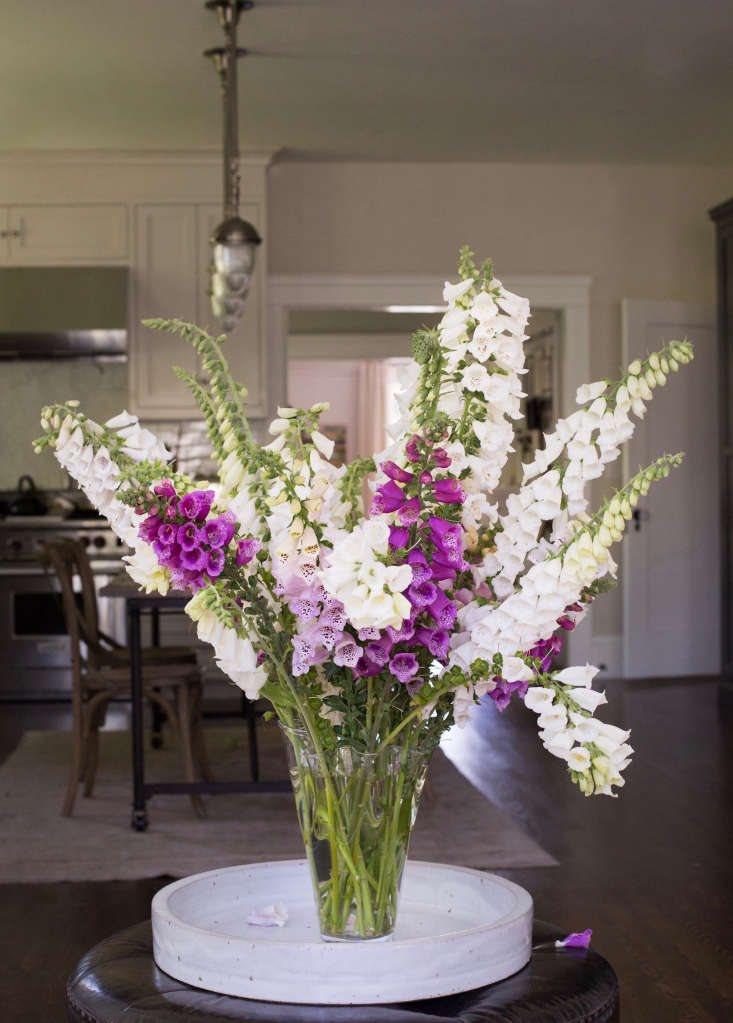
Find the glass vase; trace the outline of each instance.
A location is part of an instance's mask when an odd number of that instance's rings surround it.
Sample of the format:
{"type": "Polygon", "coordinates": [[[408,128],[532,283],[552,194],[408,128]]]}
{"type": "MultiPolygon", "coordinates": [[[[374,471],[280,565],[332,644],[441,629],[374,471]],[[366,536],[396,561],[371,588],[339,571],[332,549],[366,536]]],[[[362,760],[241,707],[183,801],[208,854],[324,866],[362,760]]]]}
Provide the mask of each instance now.
{"type": "Polygon", "coordinates": [[[388,939],[394,930],[401,882],[410,837],[424,783],[430,752],[413,747],[410,734],[393,744],[370,754],[345,746],[326,751],[308,729],[281,724],[286,740],[290,771],[299,822],[310,869],[321,934],[324,941],[372,941],[388,939]]]}

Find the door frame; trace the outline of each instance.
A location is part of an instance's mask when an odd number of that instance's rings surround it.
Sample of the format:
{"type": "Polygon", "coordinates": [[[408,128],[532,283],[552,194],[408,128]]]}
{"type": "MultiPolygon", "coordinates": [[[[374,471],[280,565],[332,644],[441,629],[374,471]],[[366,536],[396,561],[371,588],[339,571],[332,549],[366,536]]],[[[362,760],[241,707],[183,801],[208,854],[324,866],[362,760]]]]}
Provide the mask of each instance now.
{"type": "MultiPolygon", "coordinates": [[[[445,278],[433,276],[326,275],[273,275],[268,276],[267,293],[268,376],[271,410],[284,403],[287,361],[288,315],[293,309],[343,310],[351,309],[410,312],[439,312],[445,308],[442,297],[445,278]]],[[[561,416],[567,416],[577,408],[575,401],[576,388],[590,379],[590,309],[591,277],[575,275],[506,275],[502,281],[509,290],[527,297],[533,306],[560,311],[562,318],[562,345],[559,404],[561,416]]],[[[588,608],[583,626],[567,636],[566,646],[569,663],[582,665],[593,658],[592,608],[588,608]]]]}

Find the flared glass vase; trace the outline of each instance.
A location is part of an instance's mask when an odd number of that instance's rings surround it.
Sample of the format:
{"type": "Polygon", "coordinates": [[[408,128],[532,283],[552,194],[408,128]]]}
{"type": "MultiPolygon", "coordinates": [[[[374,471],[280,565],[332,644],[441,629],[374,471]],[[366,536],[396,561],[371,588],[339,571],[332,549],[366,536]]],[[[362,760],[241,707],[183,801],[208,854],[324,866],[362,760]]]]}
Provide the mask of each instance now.
{"type": "Polygon", "coordinates": [[[322,939],[329,941],[388,940],[395,927],[401,881],[430,753],[415,747],[411,735],[375,753],[360,753],[348,746],[324,751],[307,729],[281,725],[285,737],[296,807],[312,880],[322,939]]]}

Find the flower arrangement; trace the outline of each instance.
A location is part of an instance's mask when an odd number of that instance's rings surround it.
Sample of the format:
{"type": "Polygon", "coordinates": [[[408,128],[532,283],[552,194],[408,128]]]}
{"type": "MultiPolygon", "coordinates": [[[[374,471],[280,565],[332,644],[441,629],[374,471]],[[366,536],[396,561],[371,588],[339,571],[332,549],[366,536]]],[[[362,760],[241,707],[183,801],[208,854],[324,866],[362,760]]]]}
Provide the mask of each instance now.
{"type": "Polygon", "coordinates": [[[585,793],[613,794],[631,757],[628,732],[593,717],[606,696],[591,686],[598,669],[588,665],[555,669],[564,631],[573,629],[590,603],[613,582],[616,570],[609,548],[620,539],[639,497],[680,462],[682,455],[664,455],[642,470],[591,515],[586,489],[618,455],[656,387],[694,355],[688,341],[673,341],[643,361],[635,360],[617,381],[603,380],[578,388],[576,411],[559,422],[524,469],[523,483],[501,509],[492,500],[513,440],[513,420],[519,418],[529,302],[503,288],[489,261],[477,268],[469,250],[462,250],[459,283],[444,286],[447,311],[437,329],[416,332],[411,380],[398,399],[402,418],[388,429],[394,442],[380,454],[337,468],[329,462],[334,444],[317,429],[326,405],[279,409],[266,446],[256,444],[245,414],[246,390],[232,379],[219,339],[178,320],[147,321],[149,326],[178,334],[194,345],[209,381],[205,384],[177,368],[201,408],[219,470],[218,484],[202,484],[171,469],[166,448],[126,412],[100,426],[84,416],[73,401],[44,408],[38,452],[49,447],[134,553],[127,558],[129,575],[149,591],[190,590],[187,610],[224,672],[251,698],[267,697],[291,740],[299,815],[314,872],[324,933],[372,936],[388,930],[427,756],[448,727],[466,722],[471,706],[486,696],[502,711],[514,696],[535,713],[544,748],[566,763],[572,781],[585,793]],[[363,509],[362,486],[368,474],[376,474],[368,517],[363,509]],[[319,870],[318,841],[328,848],[328,875],[319,870]],[[380,784],[370,784],[367,797],[367,765],[380,784]]]}

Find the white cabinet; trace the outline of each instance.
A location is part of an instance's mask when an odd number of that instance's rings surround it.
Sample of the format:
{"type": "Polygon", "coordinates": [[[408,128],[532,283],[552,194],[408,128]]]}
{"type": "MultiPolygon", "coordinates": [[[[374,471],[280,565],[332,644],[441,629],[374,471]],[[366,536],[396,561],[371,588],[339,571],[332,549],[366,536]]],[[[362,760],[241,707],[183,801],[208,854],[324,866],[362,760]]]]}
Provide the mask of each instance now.
{"type": "MultiPolygon", "coordinates": [[[[210,235],[221,218],[221,206],[212,204],[147,203],[138,205],[135,212],[135,253],[131,287],[131,311],[129,327],[131,406],[137,414],[146,419],[176,419],[199,418],[200,414],[191,393],[174,375],[172,366],[181,366],[193,374],[199,370],[197,357],[189,344],[176,336],[146,328],[139,321],[151,317],[176,318],[196,323],[212,333],[218,333],[209,305],[209,265],[211,261],[210,235]]],[[[235,378],[249,388],[248,411],[256,419],[266,415],[264,331],[262,322],[264,306],[262,252],[246,303],[242,319],[223,347],[235,378]]],[[[244,203],[240,214],[261,230],[260,207],[255,203],[244,203]]]]}
{"type": "Polygon", "coordinates": [[[34,265],[38,266],[91,265],[126,263],[128,256],[127,208],[125,204],[106,203],[79,203],[75,204],[29,204],[0,207],[0,263],[10,266],[34,265]]]}

